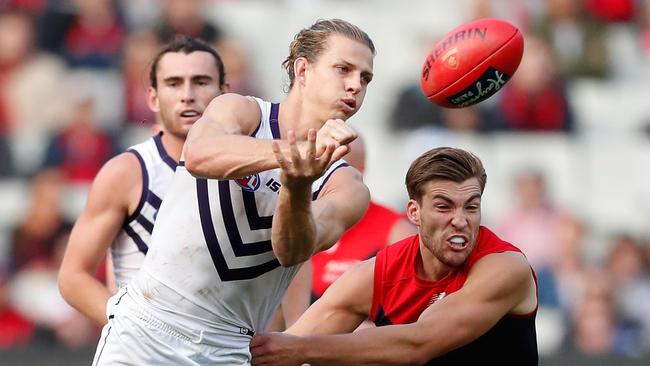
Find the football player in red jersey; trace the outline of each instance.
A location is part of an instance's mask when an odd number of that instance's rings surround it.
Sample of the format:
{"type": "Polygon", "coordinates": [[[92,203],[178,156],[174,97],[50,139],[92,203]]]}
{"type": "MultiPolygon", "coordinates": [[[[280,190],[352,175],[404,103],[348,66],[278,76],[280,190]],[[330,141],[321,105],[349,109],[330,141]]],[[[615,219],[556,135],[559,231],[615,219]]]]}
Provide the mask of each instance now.
{"type": "Polygon", "coordinates": [[[506,359],[518,365],[538,365],[535,323],[537,304],[537,287],[534,273],[522,252],[515,246],[502,240],[481,224],[481,200],[487,177],[481,161],[471,153],[455,148],[436,148],[427,152],[414,161],[407,173],[406,184],[410,199],[407,206],[407,216],[418,228],[418,234],[385,248],[374,258],[360,263],[344,274],[285,334],[271,333],[255,336],[251,344],[254,365],[279,365],[309,363],[324,365],[462,365],[478,363],[495,364],[506,359]],[[347,334],[339,334],[353,331],[368,316],[378,327],[347,334]]]}

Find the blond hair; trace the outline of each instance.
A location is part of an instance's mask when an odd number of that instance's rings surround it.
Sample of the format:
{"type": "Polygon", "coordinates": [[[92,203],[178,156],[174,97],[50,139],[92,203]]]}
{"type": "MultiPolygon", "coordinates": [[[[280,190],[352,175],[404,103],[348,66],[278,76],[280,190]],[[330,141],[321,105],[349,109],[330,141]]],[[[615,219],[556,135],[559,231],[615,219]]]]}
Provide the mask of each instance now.
{"type": "Polygon", "coordinates": [[[286,71],[289,77],[289,90],[294,85],[295,75],[294,64],[295,60],[301,57],[305,58],[308,62],[314,62],[325,49],[327,40],[331,34],[338,34],[365,44],[371,51],[374,56],[375,50],[374,43],[366,33],[358,27],[346,21],[339,19],[331,19],[329,20],[319,20],[310,27],[302,30],[296,34],[289,47],[290,51],[288,56],[282,64],[286,71]]]}

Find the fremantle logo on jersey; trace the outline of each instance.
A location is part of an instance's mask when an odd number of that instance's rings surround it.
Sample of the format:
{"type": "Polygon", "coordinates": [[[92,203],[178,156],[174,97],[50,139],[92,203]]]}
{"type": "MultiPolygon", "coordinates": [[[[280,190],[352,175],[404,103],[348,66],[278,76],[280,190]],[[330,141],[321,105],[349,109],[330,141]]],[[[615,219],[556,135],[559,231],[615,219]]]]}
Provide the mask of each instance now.
{"type": "Polygon", "coordinates": [[[235,181],[240,187],[246,191],[253,192],[255,192],[260,186],[260,179],[259,174],[255,174],[255,175],[248,176],[243,178],[235,179],[235,181]]]}

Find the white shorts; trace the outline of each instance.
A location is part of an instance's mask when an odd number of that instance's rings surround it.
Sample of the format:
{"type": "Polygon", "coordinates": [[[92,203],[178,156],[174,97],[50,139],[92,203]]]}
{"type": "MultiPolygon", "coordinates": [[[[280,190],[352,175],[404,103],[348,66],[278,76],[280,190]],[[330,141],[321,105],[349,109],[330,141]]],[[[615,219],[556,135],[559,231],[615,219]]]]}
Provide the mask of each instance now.
{"type": "Polygon", "coordinates": [[[250,353],[248,347],[236,349],[229,347],[220,347],[211,342],[205,342],[209,337],[204,337],[203,332],[193,332],[179,329],[170,325],[142,309],[128,293],[128,286],[119,290],[107,303],[107,312],[108,322],[104,327],[96,351],[92,366],[110,365],[250,365],[250,353]]]}

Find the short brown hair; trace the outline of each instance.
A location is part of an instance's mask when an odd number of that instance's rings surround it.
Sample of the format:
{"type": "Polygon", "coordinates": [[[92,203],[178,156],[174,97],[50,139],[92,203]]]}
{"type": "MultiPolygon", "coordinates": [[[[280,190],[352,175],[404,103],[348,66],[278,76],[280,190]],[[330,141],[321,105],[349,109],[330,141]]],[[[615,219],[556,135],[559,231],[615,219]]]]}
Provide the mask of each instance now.
{"type": "Polygon", "coordinates": [[[472,178],[477,178],[481,188],[481,193],[483,193],[487,180],[487,176],[481,160],[473,154],[467,151],[461,149],[446,147],[438,147],[430,150],[418,157],[411,165],[406,175],[405,182],[410,199],[420,200],[423,194],[423,186],[430,181],[439,180],[445,180],[460,183],[472,178]]]}
{"type": "Polygon", "coordinates": [[[223,88],[225,81],[225,71],[224,64],[220,56],[214,48],[201,39],[191,37],[184,35],[178,35],[162,49],[158,53],[153,60],[149,75],[150,81],[150,86],[157,90],[157,71],[160,60],[166,53],[173,53],[180,52],[185,54],[189,54],[196,51],[201,51],[210,53],[213,57],[219,74],[219,87],[223,88]]]}
{"type": "Polygon", "coordinates": [[[289,89],[293,86],[295,78],[294,61],[298,58],[303,57],[310,62],[314,62],[325,49],[327,40],[331,34],[338,34],[365,44],[371,51],[374,56],[375,52],[375,47],[373,42],[367,34],[358,27],[346,21],[339,19],[323,20],[321,19],[308,28],[302,30],[294,36],[294,38],[290,45],[290,53],[282,64],[288,74],[290,80],[289,89]]]}

